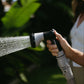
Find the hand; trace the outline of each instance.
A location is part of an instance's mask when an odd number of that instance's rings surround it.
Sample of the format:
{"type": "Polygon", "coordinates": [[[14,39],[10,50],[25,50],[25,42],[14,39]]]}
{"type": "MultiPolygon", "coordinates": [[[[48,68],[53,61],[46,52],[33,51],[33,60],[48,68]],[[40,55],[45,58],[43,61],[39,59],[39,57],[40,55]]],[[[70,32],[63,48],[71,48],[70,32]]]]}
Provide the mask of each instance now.
{"type": "Polygon", "coordinates": [[[47,40],[47,46],[49,50],[52,54],[54,56],[58,56],[58,55],[59,49],[58,51],[57,45],[51,44],[51,41],[49,40],[47,40]]]}
{"type": "MultiPolygon", "coordinates": [[[[64,51],[66,55],[70,52],[70,49],[71,47],[68,43],[60,34],[55,31],[56,38],[60,43],[60,44],[64,51]]],[[[49,40],[47,40],[47,46],[50,52],[51,52],[53,56],[58,56],[58,55],[59,49],[58,51],[57,45],[55,45],[51,44],[51,41],[49,40]]]]}
{"type": "Polygon", "coordinates": [[[63,38],[61,34],[60,34],[55,31],[56,38],[59,42],[61,46],[65,53],[66,55],[69,51],[70,52],[71,47],[67,41],[63,38]]]}

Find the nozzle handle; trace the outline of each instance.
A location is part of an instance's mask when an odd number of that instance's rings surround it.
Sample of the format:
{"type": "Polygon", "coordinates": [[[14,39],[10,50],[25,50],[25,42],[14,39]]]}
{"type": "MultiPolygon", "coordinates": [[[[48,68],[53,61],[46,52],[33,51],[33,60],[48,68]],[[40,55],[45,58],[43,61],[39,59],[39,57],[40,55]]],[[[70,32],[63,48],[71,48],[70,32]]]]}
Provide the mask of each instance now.
{"type": "Polygon", "coordinates": [[[52,44],[56,44],[58,47],[59,51],[63,50],[62,49],[62,48],[59,42],[56,38],[56,36],[54,32],[56,30],[53,29],[47,32],[44,32],[44,39],[47,40],[51,40],[52,44]]]}
{"type": "Polygon", "coordinates": [[[54,39],[56,40],[51,40],[52,44],[56,44],[60,52],[62,49],[62,48],[58,40],[54,39]]]}

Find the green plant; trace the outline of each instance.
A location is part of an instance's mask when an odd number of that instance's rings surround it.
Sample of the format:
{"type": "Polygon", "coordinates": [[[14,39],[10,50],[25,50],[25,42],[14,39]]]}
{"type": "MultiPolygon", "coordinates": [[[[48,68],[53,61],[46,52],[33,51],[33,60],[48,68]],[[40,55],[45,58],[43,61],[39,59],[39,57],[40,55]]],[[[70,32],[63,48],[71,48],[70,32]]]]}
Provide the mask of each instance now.
{"type": "Polygon", "coordinates": [[[24,27],[23,28],[24,24],[26,24],[31,18],[31,17],[39,7],[41,5],[35,1],[37,0],[21,0],[22,6],[18,5],[18,3],[16,2],[13,4],[11,8],[8,12],[9,13],[6,13],[5,17],[2,18],[2,21],[4,26],[5,32],[4,30],[5,35],[9,35],[7,34],[11,35],[12,32],[14,34],[21,31],[22,31],[24,27]],[[13,30],[15,31],[12,31],[13,30]]]}

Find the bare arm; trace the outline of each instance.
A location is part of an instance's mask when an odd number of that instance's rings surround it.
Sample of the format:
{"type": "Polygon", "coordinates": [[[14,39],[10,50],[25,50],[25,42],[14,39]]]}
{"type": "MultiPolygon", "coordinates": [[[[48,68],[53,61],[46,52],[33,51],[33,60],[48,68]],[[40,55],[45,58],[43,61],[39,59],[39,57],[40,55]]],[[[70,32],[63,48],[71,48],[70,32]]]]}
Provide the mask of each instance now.
{"type": "Polygon", "coordinates": [[[66,53],[65,51],[66,57],[70,59],[83,66],[84,66],[84,53],[80,51],[76,50],[78,49],[70,48],[70,49],[67,54],[67,50],[66,53]]]}

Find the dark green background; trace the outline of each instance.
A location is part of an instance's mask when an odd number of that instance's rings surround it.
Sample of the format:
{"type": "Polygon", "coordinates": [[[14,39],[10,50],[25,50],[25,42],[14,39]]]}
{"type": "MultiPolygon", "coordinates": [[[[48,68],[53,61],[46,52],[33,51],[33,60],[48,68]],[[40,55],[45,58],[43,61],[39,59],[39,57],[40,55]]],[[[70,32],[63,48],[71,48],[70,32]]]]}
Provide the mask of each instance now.
{"type": "MultiPolygon", "coordinates": [[[[70,30],[73,24],[73,20],[72,22],[73,16],[71,8],[71,1],[69,0],[37,0],[39,1],[31,0],[19,0],[13,4],[10,10],[6,13],[4,11],[3,6],[0,0],[0,35],[1,37],[14,36],[25,36],[35,32],[35,33],[38,32],[48,31],[54,28],[55,29],[65,37],[69,40],[69,36],[70,30]],[[32,18],[29,16],[33,15],[34,17],[32,18]],[[29,2],[29,3],[26,2],[30,1],[29,2]]],[[[65,84],[66,81],[62,74],[60,70],[57,66],[56,58],[51,55],[51,54],[46,47],[44,50],[39,47],[35,49],[30,48],[10,54],[0,58],[0,84],[8,84],[12,81],[18,79],[19,82],[16,84],[59,84],[65,84]],[[34,65],[34,67],[33,68],[29,67],[31,66],[34,65]],[[22,76],[20,75],[23,74],[22,76]],[[27,80],[26,82],[24,81],[27,80]],[[30,72],[29,70],[30,68],[30,72]]],[[[11,1],[11,0],[7,0],[9,4],[11,1]]],[[[45,44],[47,43],[45,42],[44,42],[45,44]]]]}

